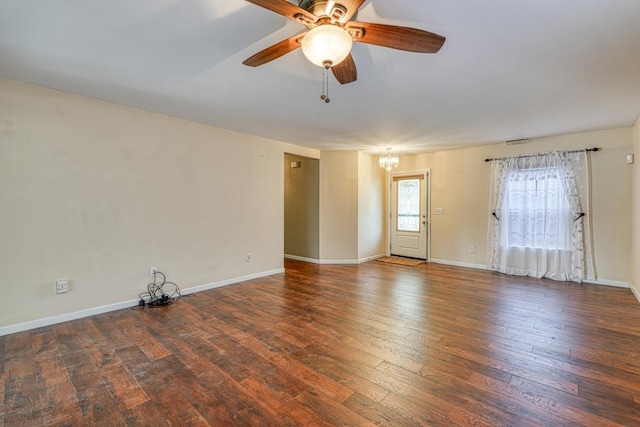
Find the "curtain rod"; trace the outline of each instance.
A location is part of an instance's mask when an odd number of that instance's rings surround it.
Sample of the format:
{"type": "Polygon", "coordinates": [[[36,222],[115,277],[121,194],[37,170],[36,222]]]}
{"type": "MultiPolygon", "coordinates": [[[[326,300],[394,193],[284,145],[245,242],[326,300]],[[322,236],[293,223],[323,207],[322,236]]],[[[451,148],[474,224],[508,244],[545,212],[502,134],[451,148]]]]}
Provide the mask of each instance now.
{"type": "MultiPolygon", "coordinates": [[[[573,153],[585,151],[589,152],[590,151],[595,152],[600,151],[600,148],[594,147],[594,148],[578,150],[562,151],[564,153],[573,153]]],[[[546,153],[539,153],[537,154],[528,154],[513,156],[518,158],[527,157],[533,157],[537,155],[544,154],[546,153]]],[[[509,157],[503,157],[499,158],[489,158],[485,159],[485,162],[489,162],[491,161],[504,159],[509,157]]]]}

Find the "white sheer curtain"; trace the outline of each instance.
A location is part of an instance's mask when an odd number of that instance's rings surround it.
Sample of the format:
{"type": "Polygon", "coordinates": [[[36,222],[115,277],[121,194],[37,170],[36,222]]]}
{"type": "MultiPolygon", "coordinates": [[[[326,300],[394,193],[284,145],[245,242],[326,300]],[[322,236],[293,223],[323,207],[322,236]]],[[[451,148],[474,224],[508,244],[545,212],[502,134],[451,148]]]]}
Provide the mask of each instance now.
{"type": "Polygon", "coordinates": [[[584,219],[589,212],[588,165],[586,151],[576,152],[557,152],[497,159],[492,162],[489,223],[488,232],[488,268],[508,274],[524,275],[562,280],[582,281],[587,278],[594,278],[589,222],[584,219]]]}

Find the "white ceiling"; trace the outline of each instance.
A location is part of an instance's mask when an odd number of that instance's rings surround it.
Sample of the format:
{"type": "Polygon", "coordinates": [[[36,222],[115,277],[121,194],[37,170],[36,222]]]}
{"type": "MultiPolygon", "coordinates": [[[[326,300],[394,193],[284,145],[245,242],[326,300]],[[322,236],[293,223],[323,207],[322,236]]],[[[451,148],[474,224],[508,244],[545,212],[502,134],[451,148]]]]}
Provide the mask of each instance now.
{"type": "Polygon", "coordinates": [[[294,35],[305,27],[244,0],[1,0],[0,5],[0,76],[233,130],[320,149],[354,149],[380,152],[388,145],[405,154],[575,132],[629,126],[640,117],[640,0],[367,0],[357,16],[360,21],[403,25],[427,30],[448,37],[439,54],[418,54],[355,43],[352,53],[358,67],[358,82],[342,86],[330,77],[330,105],[320,101],[322,69],[307,62],[299,49],[257,69],[241,65],[244,59],[274,43],[294,35]]]}

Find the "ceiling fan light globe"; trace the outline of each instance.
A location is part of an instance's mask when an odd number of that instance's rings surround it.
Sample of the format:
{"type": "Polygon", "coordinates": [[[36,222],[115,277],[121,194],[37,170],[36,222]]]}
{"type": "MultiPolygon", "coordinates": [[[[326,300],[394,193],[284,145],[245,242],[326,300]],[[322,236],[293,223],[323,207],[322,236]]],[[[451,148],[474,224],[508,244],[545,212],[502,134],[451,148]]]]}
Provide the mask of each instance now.
{"type": "Polygon", "coordinates": [[[325,24],[314,28],[306,33],[301,43],[302,51],[309,61],[318,66],[325,67],[328,62],[333,66],[340,63],[349,55],[353,42],[352,38],[347,31],[340,27],[329,24],[325,24]]]}

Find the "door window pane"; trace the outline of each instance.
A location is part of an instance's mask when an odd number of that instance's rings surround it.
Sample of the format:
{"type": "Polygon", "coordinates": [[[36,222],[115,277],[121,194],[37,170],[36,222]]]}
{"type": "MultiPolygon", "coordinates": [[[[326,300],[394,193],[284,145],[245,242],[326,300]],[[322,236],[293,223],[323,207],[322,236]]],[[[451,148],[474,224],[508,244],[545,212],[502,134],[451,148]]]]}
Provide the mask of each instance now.
{"type": "Polygon", "coordinates": [[[400,180],[397,184],[397,193],[398,197],[397,204],[397,229],[400,231],[420,231],[420,179],[410,179],[408,180],[400,180]]]}

